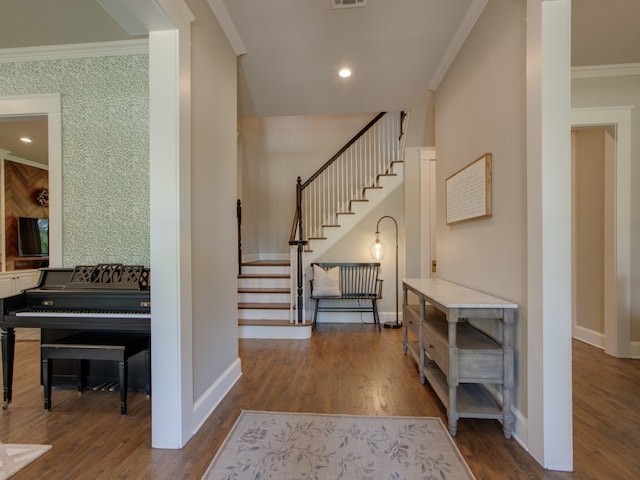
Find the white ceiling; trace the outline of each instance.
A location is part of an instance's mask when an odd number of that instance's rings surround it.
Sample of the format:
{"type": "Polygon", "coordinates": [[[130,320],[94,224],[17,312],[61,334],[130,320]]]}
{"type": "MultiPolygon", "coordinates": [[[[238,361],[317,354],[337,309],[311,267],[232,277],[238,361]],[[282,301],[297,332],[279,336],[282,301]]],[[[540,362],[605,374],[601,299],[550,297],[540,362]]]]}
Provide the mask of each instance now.
{"type": "Polygon", "coordinates": [[[48,164],[48,125],[46,116],[6,117],[0,117],[0,148],[9,151],[12,156],[22,159],[44,164],[48,164]],[[25,143],[20,140],[21,137],[27,137],[31,139],[32,143],[25,143]]]}
{"type": "MultiPolygon", "coordinates": [[[[241,116],[327,114],[406,109],[422,104],[428,89],[435,86],[461,38],[470,26],[469,19],[485,0],[368,0],[367,8],[331,9],[332,0],[208,0],[212,5],[220,4],[225,6],[246,50],[239,60],[239,103],[241,116]],[[337,76],[338,69],[346,65],[352,68],[353,76],[345,81],[337,76]]],[[[126,33],[96,0],[0,0],[0,49],[33,46],[120,40],[134,38],[126,33]]],[[[572,0],[572,65],[577,66],[629,63],[640,63],[640,0],[572,0]]],[[[0,123],[0,148],[27,155],[36,155],[8,138],[8,122],[0,123]]],[[[33,156],[29,160],[43,161],[33,156]]]]}
{"type": "Polygon", "coordinates": [[[274,0],[266,1],[244,0],[223,0],[247,51],[239,60],[241,112],[245,116],[258,116],[353,113],[408,109],[425,104],[428,87],[438,80],[439,67],[453,57],[446,49],[461,35],[463,41],[467,33],[463,25],[468,10],[473,21],[485,2],[481,0],[369,0],[366,7],[333,9],[331,0],[274,0]],[[339,78],[338,71],[343,67],[351,68],[353,74],[349,79],[339,78]]]}

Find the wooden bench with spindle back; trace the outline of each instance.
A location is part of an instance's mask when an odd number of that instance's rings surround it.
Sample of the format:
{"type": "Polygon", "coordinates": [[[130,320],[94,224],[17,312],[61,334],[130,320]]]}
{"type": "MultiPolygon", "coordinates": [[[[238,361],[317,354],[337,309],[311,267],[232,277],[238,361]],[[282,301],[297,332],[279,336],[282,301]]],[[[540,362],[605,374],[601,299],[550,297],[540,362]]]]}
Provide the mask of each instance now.
{"type": "Polygon", "coordinates": [[[316,329],[318,312],[371,312],[373,316],[373,322],[381,331],[377,305],[377,301],[382,297],[382,281],[379,277],[380,263],[311,263],[315,276],[310,281],[310,297],[315,300],[315,305],[313,323],[313,328],[316,329]],[[334,302],[337,300],[347,300],[351,302],[334,302]],[[363,300],[367,300],[366,305],[359,302],[363,300]]]}

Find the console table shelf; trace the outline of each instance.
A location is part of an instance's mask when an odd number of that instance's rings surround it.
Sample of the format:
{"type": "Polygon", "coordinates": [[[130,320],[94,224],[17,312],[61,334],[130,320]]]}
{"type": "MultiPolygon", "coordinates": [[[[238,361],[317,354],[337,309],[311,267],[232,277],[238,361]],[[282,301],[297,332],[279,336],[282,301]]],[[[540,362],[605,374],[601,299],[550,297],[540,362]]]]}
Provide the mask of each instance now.
{"type": "Polygon", "coordinates": [[[419,335],[420,323],[420,310],[418,306],[413,306],[407,305],[404,310],[403,317],[404,331],[405,335],[404,336],[403,349],[405,354],[409,353],[419,365],[420,351],[419,335]]]}
{"type": "Polygon", "coordinates": [[[517,305],[490,295],[438,279],[403,279],[404,303],[404,354],[410,353],[418,364],[421,383],[427,380],[446,408],[450,434],[456,435],[458,418],[492,418],[502,421],[505,438],[511,438],[514,417],[511,409],[514,369],[514,360],[512,342],[512,326],[517,305]],[[487,322],[487,330],[498,330],[491,335],[480,330],[478,326],[487,322]],[[416,296],[418,303],[409,302],[410,292],[416,296]]]}

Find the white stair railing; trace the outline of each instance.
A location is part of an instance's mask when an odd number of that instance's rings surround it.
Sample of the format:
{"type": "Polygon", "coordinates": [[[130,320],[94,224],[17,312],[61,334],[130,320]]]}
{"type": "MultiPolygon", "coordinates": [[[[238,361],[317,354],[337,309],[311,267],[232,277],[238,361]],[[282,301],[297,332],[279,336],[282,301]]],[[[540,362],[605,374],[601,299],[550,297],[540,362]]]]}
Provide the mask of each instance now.
{"type": "Polygon", "coordinates": [[[352,143],[348,144],[315,175],[302,184],[302,217],[305,223],[304,239],[323,238],[323,227],[330,225],[337,225],[337,213],[350,212],[350,201],[363,199],[365,188],[377,187],[377,176],[390,172],[392,163],[401,160],[405,136],[402,133],[401,117],[405,118],[402,112],[384,114],[352,143]]]}
{"type": "Polygon", "coordinates": [[[403,160],[407,114],[403,112],[381,112],[315,173],[304,184],[298,177],[296,201],[296,212],[290,238],[292,265],[296,273],[292,272],[292,323],[302,323],[304,312],[302,266],[303,248],[310,240],[324,238],[324,227],[338,225],[338,213],[349,213],[351,201],[365,200],[365,189],[378,187],[378,177],[391,173],[393,163],[403,160]]]}

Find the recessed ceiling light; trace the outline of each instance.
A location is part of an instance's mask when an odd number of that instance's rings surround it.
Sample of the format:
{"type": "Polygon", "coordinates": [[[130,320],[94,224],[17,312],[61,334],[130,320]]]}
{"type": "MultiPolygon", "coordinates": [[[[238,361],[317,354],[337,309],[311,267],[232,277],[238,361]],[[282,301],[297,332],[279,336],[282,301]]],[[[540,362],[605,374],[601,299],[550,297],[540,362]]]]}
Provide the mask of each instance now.
{"type": "Polygon", "coordinates": [[[343,78],[346,78],[351,76],[351,70],[347,68],[344,68],[339,71],[339,76],[343,78]]]}
{"type": "Polygon", "coordinates": [[[32,143],[32,139],[27,137],[21,137],[20,140],[25,143],[32,143]]]}

